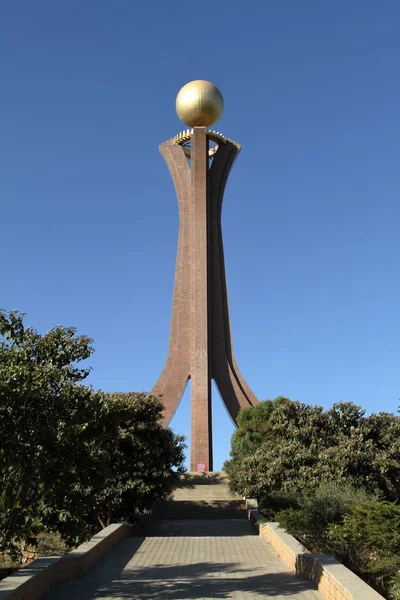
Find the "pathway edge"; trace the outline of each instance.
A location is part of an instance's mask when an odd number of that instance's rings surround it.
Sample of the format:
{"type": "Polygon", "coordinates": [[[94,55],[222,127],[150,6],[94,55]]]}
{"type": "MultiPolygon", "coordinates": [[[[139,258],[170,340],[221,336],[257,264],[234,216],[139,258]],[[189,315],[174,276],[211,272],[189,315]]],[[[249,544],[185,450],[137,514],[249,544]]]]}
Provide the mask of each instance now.
{"type": "Polygon", "coordinates": [[[256,526],[258,522],[259,535],[267,540],[293,573],[300,577],[310,580],[326,600],[386,600],[382,596],[355,574],[332,556],[325,554],[313,554],[275,522],[265,522],[265,517],[259,510],[249,508],[248,513],[248,519],[256,526]]]}
{"type": "Polygon", "coordinates": [[[96,534],[88,541],[73,549],[69,554],[58,556],[41,557],[0,581],[0,600],[40,600],[52,589],[64,581],[81,577],[110,550],[124,538],[138,533],[137,529],[131,526],[123,524],[111,524],[96,534]]]}

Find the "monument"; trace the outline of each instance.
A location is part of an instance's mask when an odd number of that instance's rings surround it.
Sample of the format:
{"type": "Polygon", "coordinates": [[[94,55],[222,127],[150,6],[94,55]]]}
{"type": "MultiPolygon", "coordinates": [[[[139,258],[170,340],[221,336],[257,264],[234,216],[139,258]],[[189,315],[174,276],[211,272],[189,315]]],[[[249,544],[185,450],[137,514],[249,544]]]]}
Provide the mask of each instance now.
{"type": "Polygon", "coordinates": [[[227,179],[233,164],[240,151],[240,145],[214,130],[207,129],[221,117],[223,109],[223,98],[217,87],[210,82],[199,80],[190,82],[180,90],[176,99],[176,109],[179,118],[190,128],[161,144],[160,149],[174,182],[179,206],[180,221],[169,348],[165,367],[151,392],[156,395],[161,394],[165,409],[166,425],[170,421],[180,401],[188,380],[191,379],[191,471],[212,471],[211,380],[214,380],[224,403],[232,419],[236,421],[239,409],[256,404],[258,400],[248,386],[239,370],[233,352],[230,325],[221,226],[222,201],[227,179]]]}

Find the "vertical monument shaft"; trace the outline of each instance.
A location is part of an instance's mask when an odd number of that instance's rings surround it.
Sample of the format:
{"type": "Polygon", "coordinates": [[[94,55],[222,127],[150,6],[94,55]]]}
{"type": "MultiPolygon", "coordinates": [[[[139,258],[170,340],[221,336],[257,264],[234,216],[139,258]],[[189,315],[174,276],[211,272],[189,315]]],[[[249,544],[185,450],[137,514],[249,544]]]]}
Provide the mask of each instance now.
{"type": "MultiPolygon", "coordinates": [[[[179,208],[180,223],[169,348],[165,367],[151,393],[163,397],[165,423],[169,423],[183,394],[187,381],[191,378],[191,452],[190,467],[192,471],[213,470],[212,445],[211,390],[211,380],[214,379],[224,403],[231,417],[235,421],[239,410],[257,403],[257,399],[247,385],[237,366],[232,347],[222,239],[221,218],[223,196],[228,175],[240,149],[239,145],[218,133],[209,131],[198,120],[204,121],[210,109],[204,99],[208,96],[200,94],[198,104],[188,106],[193,128],[161,144],[160,149],[168,167],[175,186],[179,208]],[[211,152],[209,147],[211,138],[217,144],[211,152]]],[[[207,85],[216,88],[207,82],[192,82],[207,91],[207,85]]],[[[215,101],[211,106],[215,114],[222,110],[215,101]]],[[[217,89],[222,104],[222,97],[217,89]]]]}
{"type": "Polygon", "coordinates": [[[211,438],[212,434],[211,411],[211,383],[209,334],[210,330],[209,297],[209,237],[208,166],[208,142],[205,127],[195,127],[191,142],[191,171],[192,241],[191,257],[192,309],[191,315],[192,319],[191,384],[192,388],[191,401],[191,471],[201,468],[207,470],[212,470],[212,457],[211,438]]]}

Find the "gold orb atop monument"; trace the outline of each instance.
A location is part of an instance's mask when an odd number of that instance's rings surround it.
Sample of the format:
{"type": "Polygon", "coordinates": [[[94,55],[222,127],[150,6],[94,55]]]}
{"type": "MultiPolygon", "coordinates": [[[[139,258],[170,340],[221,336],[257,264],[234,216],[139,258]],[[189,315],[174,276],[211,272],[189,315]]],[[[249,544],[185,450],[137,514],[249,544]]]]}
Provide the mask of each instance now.
{"type": "Polygon", "coordinates": [[[191,127],[200,126],[208,127],[215,123],[221,116],[223,111],[224,103],[222,95],[218,88],[210,82],[203,80],[195,80],[182,87],[177,96],[176,101],[176,111],[178,116],[182,122],[191,127]]]}

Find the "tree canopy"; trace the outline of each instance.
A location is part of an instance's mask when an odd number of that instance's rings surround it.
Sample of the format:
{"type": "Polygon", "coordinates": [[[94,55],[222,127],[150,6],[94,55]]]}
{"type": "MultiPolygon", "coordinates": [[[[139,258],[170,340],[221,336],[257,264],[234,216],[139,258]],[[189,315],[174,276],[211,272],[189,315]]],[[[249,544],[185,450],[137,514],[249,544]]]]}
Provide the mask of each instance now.
{"type": "Polygon", "coordinates": [[[271,492],[284,490],[298,492],[316,489],[321,482],[334,481],[351,484],[390,501],[396,501],[400,494],[400,418],[392,414],[382,413],[365,416],[365,411],[351,403],[339,402],[328,410],[279,397],[273,401],[267,400],[254,407],[247,408],[239,413],[238,428],[232,438],[231,460],[224,464],[234,489],[243,494],[261,499],[266,497],[271,492]]]}
{"type": "Polygon", "coordinates": [[[15,311],[8,313],[0,310],[0,550],[13,550],[21,540],[33,540],[39,531],[46,529],[59,531],[67,543],[77,543],[89,536],[97,525],[122,520],[131,522],[168,496],[172,480],[183,468],[183,438],[162,426],[162,404],[159,399],[143,393],[109,394],[95,390],[83,383],[90,369],[80,364],[93,354],[92,339],[77,333],[75,328],[57,326],[44,335],[24,325],[24,315],[15,311]]]}

